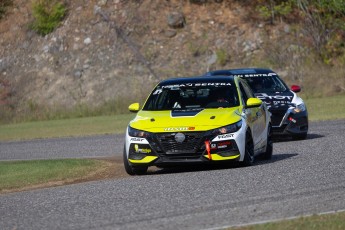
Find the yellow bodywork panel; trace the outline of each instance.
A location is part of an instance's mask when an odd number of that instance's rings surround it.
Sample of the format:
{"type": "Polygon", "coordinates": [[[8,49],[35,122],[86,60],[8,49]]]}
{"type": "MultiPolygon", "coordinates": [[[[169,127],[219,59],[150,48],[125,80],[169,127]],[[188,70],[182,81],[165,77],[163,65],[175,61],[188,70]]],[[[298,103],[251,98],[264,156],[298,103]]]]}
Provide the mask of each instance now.
{"type": "Polygon", "coordinates": [[[147,156],[142,159],[140,160],[127,159],[132,163],[149,163],[157,159],[159,157],[155,156],[147,156]]]}
{"type": "Polygon", "coordinates": [[[240,107],[236,107],[232,108],[224,108],[204,109],[194,116],[181,116],[175,117],[171,116],[171,111],[167,110],[163,111],[145,111],[143,110],[139,111],[135,119],[130,122],[130,126],[133,128],[150,132],[159,133],[159,132],[180,131],[205,131],[238,122],[241,118],[240,113],[240,107]]]}
{"type": "Polygon", "coordinates": [[[128,108],[130,112],[138,112],[140,109],[140,104],[138,103],[135,103],[131,104],[128,108]]]}
{"type": "MultiPolygon", "coordinates": [[[[238,158],[240,155],[240,154],[232,156],[224,157],[217,154],[211,154],[211,156],[212,160],[217,161],[226,160],[230,160],[238,158]]],[[[208,155],[204,155],[204,157],[209,159],[209,156],[208,155]]]]}

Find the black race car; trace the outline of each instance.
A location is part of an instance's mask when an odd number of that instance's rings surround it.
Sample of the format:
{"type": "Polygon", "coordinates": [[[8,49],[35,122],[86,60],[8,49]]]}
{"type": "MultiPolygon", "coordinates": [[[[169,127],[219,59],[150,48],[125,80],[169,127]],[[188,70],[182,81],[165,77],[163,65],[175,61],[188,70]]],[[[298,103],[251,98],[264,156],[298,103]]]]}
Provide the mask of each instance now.
{"type": "Polygon", "coordinates": [[[301,88],[296,85],[292,85],[290,90],[288,87],[278,75],[278,74],[269,69],[249,68],[243,68],[245,69],[240,69],[218,70],[209,72],[204,75],[209,76],[218,76],[220,75],[237,76],[245,79],[252,89],[255,96],[266,103],[272,115],[271,118],[273,135],[277,136],[280,135],[288,135],[295,139],[306,139],[308,130],[308,114],[306,106],[301,98],[296,93],[300,92],[301,88]]]}

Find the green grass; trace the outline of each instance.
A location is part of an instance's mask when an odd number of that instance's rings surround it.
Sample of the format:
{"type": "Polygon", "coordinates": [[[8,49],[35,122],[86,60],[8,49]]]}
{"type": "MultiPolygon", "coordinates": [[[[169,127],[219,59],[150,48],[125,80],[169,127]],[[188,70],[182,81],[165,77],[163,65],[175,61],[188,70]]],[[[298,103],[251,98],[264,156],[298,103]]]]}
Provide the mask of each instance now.
{"type": "Polygon", "coordinates": [[[6,161],[0,162],[0,193],[9,190],[21,189],[26,187],[55,182],[68,181],[75,179],[79,179],[99,169],[102,165],[101,161],[86,159],[64,159],[62,160],[44,160],[22,161],[6,161]]]}
{"type": "Polygon", "coordinates": [[[34,20],[31,26],[33,30],[42,35],[46,35],[50,33],[59,26],[66,14],[67,10],[66,6],[65,6],[63,1],[59,0],[37,0],[33,2],[32,8],[32,12],[34,19],[34,20]]]}
{"type": "MultiPolygon", "coordinates": [[[[135,114],[121,114],[121,115],[78,118],[43,121],[27,122],[21,123],[0,125],[0,140],[3,141],[16,140],[59,137],[96,135],[105,134],[124,133],[129,121],[134,118],[135,114]]],[[[309,114],[309,120],[314,121],[320,120],[345,119],[345,95],[338,95],[338,96],[319,98],[311,98],[305,99],[309,114]]]]}
{"type": "Polygon", "coordinates": [[[39,138],[65,137],[72,136],[82,136],[104,134],[124,133],[129,121],[136,115],[133,114],[124,114],[120,115],[79,118],[57,120],[43,121],[27,122],[14,124],[10,124],[0,125],[0,140],[6,141],[11,140],[36,139],[39,138]]]}
{"type": "Polygon", "coordinates": [[[341,119],[345,119],[345,95],[337,95],[337,96],[318,98],[309,98],[305,100],[308,109],[309,117],[310,121],[324,120],[341,119]]]}
{"type": "Polygon", "coordinates": [[[341,230],[345,229],[345,212],[339,212],[339,213],[320,215],[315,215],[307,217],[302,217],[295,219],[291,220],[287,220],[262,224],[253,225],[249,226],[228,228],[230,229],[243,230],[326,230],[324,229],[331,230],[341,230]]]}

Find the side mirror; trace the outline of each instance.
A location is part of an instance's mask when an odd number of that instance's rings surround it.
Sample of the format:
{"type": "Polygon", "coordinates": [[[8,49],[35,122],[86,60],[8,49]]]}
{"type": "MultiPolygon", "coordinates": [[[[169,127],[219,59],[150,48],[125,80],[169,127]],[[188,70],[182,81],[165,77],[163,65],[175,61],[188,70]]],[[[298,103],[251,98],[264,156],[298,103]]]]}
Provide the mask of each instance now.
{"type": "Polygon", "coordinates": [[[247,108],[249,108],[258,107],[262,105],[262,100],[261,100],[257,98],[250,98],[247,100],[246,107],[247,108]]]}
{"type": "Polygon", "coordinates": [[[130,112],[134,112],[135,113],[139,111],[140,109],[140,104],[138,103],[135,103],[131,104],[128,108],[130,112]]]}
{"type": "Polygon", "coordinates": [[[300,92],[301,91],[301,87],[297,85],[292,85],[291,88],[292,91],[296,93],[300,92]]]}

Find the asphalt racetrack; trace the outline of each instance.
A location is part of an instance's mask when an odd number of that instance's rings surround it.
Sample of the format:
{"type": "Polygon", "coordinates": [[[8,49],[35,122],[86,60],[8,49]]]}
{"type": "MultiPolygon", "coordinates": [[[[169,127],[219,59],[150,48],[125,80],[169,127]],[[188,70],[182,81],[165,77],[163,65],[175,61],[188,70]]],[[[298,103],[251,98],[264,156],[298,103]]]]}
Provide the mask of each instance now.
{"type": "MultiPolygon", "coordinates": [[[[345,210],[345,120],[310,122],[310,133],[307,140],[299,141],[279,141],[274,144],[274,153],[272,159],[268,161],[258,160],[255,166],[242,168],[234,167],[179,169],[141,176],[113,179],[0,195],[0,230],[13,229],[218,229],[224,227],[326,212],[345,210]]],[[[62,158],[107,157],[122,154],[123,142],[123,135],[102,136],[40,140],[16,142],[0,142],[0,160],[62,158]]]]}

